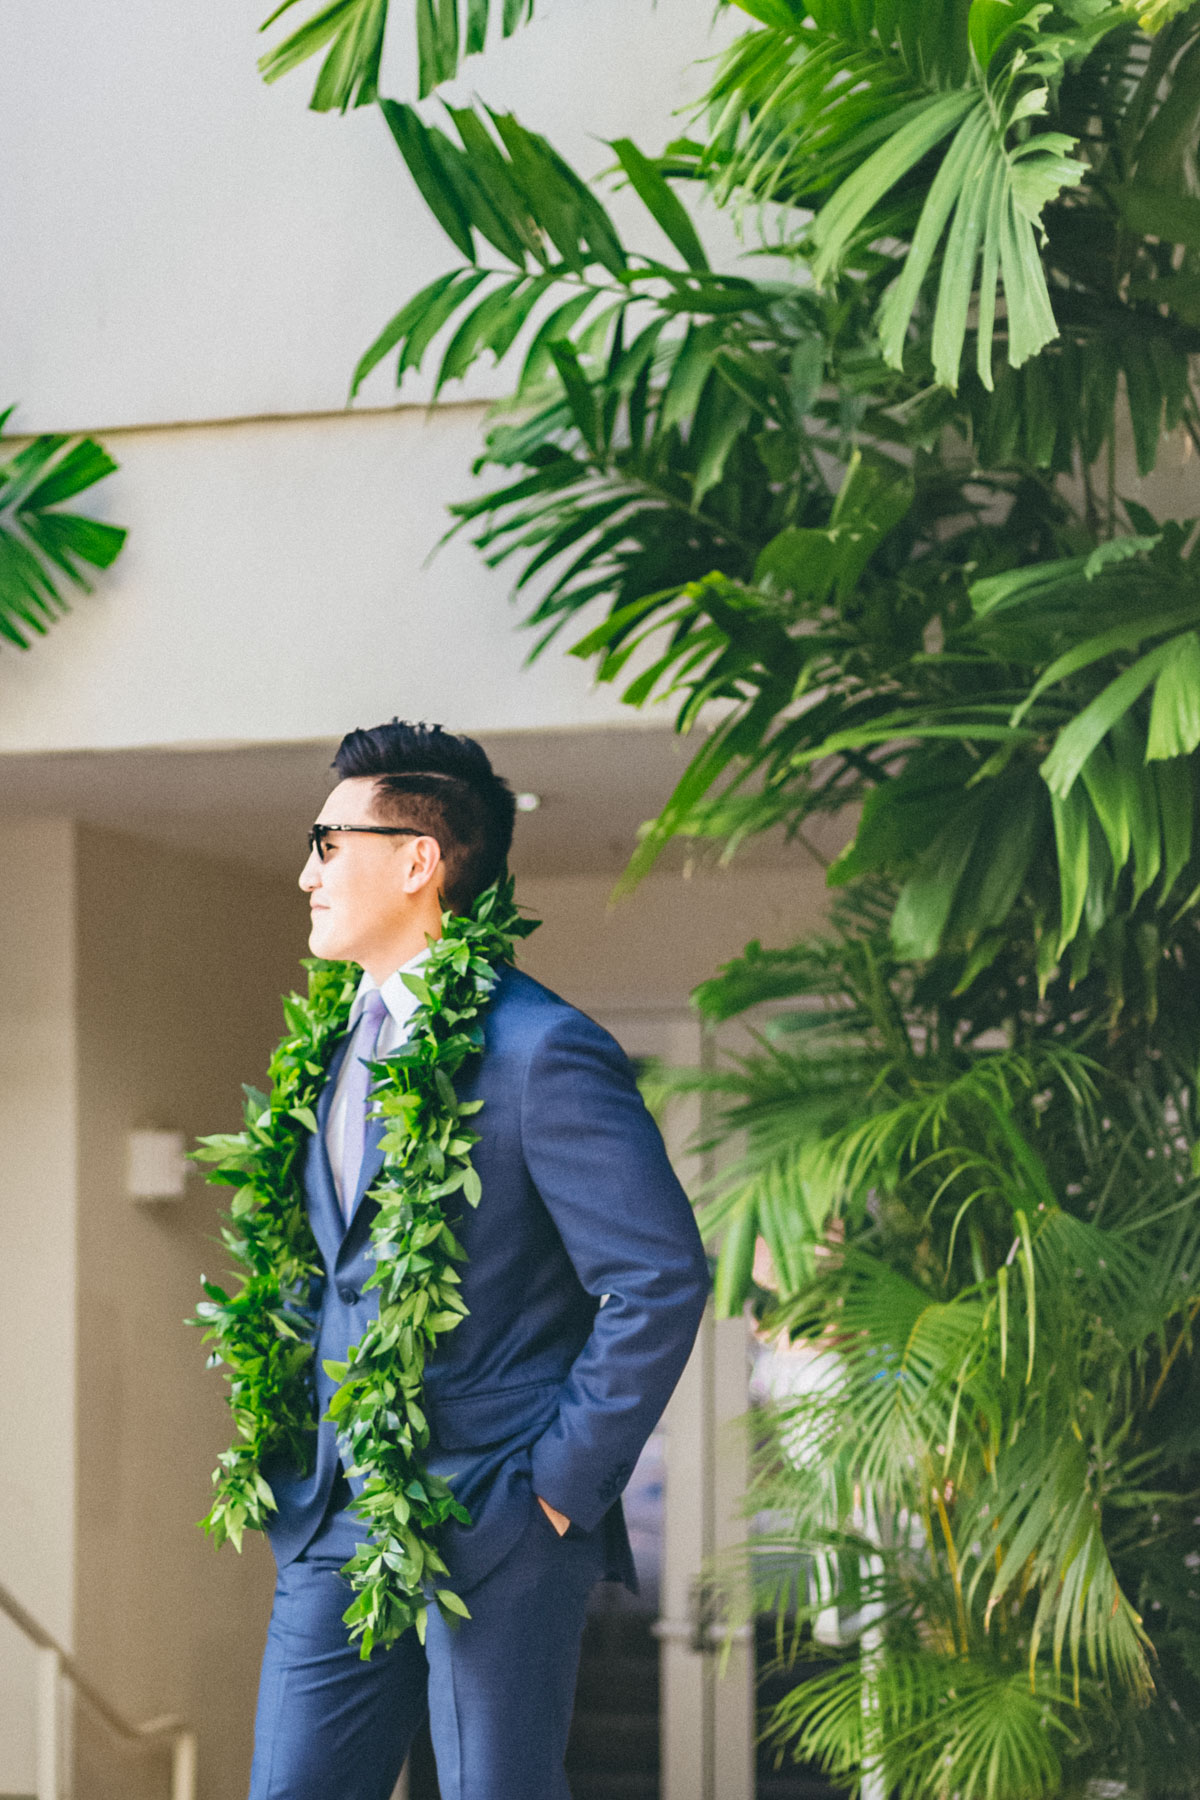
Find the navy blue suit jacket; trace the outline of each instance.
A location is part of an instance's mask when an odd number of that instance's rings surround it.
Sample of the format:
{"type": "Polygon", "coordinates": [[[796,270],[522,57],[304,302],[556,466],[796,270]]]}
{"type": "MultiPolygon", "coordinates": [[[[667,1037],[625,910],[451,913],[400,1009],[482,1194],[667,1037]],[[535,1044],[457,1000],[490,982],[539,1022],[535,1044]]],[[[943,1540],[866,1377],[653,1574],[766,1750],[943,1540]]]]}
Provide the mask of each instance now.
{"type": "MultiPolygon", "coordinates": [[[[429,1468],[447,1477],[471,1514],[471,1525],[448,1525],[441,1546],[459,1592],[483,1578],[523,1532],[537,1493],[586,1531],[605,1523],[610,1575],[634,1580],[618,1498],[685,1365],[710,1285],[693,1214],[619,1045],[597,1024],[515,968],[504,968],[483,1018],[484,1046],[456,1083],[460,1099],[484,1102],[470,1123],[481,1134],[472,1156],[483,1187],[478,1208],[464,1207],[455,1228],[469,1257],[461,1272],[468,1317],[440,1342],[426,1369],[426,1409],[431,1429],[429,1468]]],[[[330,1067],[304,1169],[309,1213],[325,1270],[314,1291],[317,1396],[321,1418],[309,1474],[275,1464],[265,1470],[278,1504],[269,1532],[280,1564],[299,1556],[322,1520],[340,1467],[335,1432],[323,1416],[334,1388],[323,1361],[341,1360],[378,1309],[377,1292],[363,1289],[373,1267],[369,1232],[375,1203],[361,1198],[380,1170],[379,1129],[368,1138],[357,1208],[345,1227],[324,1142],[324,1125],[344,1046],[330,1067]]]]}

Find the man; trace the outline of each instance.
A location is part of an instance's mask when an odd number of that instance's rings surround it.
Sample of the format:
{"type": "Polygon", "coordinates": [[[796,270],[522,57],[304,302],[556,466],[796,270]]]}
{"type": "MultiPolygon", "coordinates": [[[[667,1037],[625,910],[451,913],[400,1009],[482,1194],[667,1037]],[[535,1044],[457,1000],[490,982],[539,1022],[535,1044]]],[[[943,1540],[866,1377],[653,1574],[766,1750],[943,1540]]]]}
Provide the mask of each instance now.
{"type": "MultiPolygon", "coordinates": [[[[414,1735],[429,1712],[442,1800],[569,1800],[563,1764],[588,1592],[598,1577],[635,1580],[618,1497],[685,1364],[702,1314],[709,1278],[694,1220],[620,1048],[598,1025],[513,967],[503,968],[484,1016],[484,1048],[458,1079],[459,1099],[482,1101],[473,1156],[483,1196],[455,1225],[467,1256],[461,1283],[468,1316],[439,1343],[425,1373],[429,1471],[448,1479],[472,1522],[447,1526],[440,1548],[471,1617],[451,1627],[431,1606],[425,1647],[412,1631],[363,1663],[342,1619],[352,1593],[340,1570],[367,1532],[349,1507],[360,1480],[342,1469],[334,1427],[322,1419],[311,1469],[268,1468],[277,1507],[269,1529],[279,1573],[260,1686],[250,1800],[388,1800],[414,1735]]],[[[461,914],[505,870],[515,801],[478,744],[435,728],[396,722],[346,736],[333,765],[340,780],[322,810],[300,884],[310,897],[313,954],[360,964],[365,972],[345,1039],[330,1064],[304,1171],[307,1207],[324,1266],[315,1323],[317,1403],[323,1415],[335,1385],[322,1364],[343,1359],[376,1311],[367,1192],[380,1169],[379,1128],[369,1117],[364,1061],[396,1050],[417,1003],[402,979],[440,933],[442,909],[461,914]]]]}

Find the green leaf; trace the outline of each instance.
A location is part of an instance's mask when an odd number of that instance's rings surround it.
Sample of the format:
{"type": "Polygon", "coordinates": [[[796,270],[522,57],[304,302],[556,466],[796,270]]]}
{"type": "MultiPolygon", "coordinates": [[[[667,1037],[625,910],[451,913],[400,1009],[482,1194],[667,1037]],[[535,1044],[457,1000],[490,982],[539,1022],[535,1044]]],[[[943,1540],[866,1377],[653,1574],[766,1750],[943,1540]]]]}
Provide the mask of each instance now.
{"type": "Polygon", "coordinates": [[[452,286],[443,291],[411,325],[406,340],[402,342],[397,362],[396,385],[400,386],[408,369],[419,368],[432,341],[457,310],[487,278],[485,271],[468,269],[457,273],[452,286]]]}
{"type": "Polygon", "coordinates": [[[601,449],[600,431],[594,395],[573,346],[561,339],[556,339],[548,345],[549,352],[563,385],[574,423],[588,447],[598,455],[601,449]]]}
{"type": "MultiPolygon", "coordinates": [[[[962,190],[955,203],[940,274],[932,343],[935,379],[954,392],[957,387],[977,262],[985,236],[994,250],[998,206],[1002,204],[1003,162],[998,156],[985,158],[970,154],[983,148],[984,132],[979,132],[975,142],[968,140],[964,148],[962,190]]],[[[992,388],[992,345],[998,259],[989,258],[979,290],[977,364],[979,376],[987,388],[992,388]]],[[[902,354],[903,337],[912,308],[901,323],[897,317],[896,361],[902,354]]],[[[919,284],[911,283],[912,303],[915,307],[919,284]]],[[[927,207],[923,211],[918,230],[925,230],[927,207]]],[[[964,124],[955,140],[957,145],[968,129],[964,124]]]]}
{"type": "Polygon", "coordinates": [[[988,827],[978,838],[955,896],[946,931],[948,940],[971,947],[993,928],[1010,924],[1010,915],[1026,883],[1045,817],[1036,790],[1036,777],[1021,764],[979,792],[985,796],[988,827]]]}
{"type": "MultiPolygon", "coordinates": [[[[1052,662],[1033,685],[1024,699],[1012,713],[1012,724],[1018,725],[1042,695],[1057,684],[1121,650],[1135,647],[1146,639],[1177,628],[1195,617],[1195,606],[1161,613],[1140,613],[1101,633],[1086,637],[1052,662]]],[[[1116,540],[1103,548],[1112,552],[1118,543],[1128,543],[1134,540],[1116,540]]],[[[1094,558],[1089,558],[1085,573],[1093,573],[1094,558]]],[[[1108,564],[1119,559],[1110,555],[1105,559],[1108,564]]]]}
{"type": "Polygon", "coordinates": [[[1021,0],[1015,5],[1012,0],[972,0],[968,17],[968,34],[971,47],[982,73],[986,74],[992,61],[998,52],[1020,28],[1026,16],[1033,8],[1032,0],[1021,0]]]}
{"type": "Polygon", "coordinates": [[[1105,836],[1114,869],[1122,870],[1130,854],[1134,819],[1143,798],[1136,772],[1125,756],[1115,757],[1104,742],[1100,742],[1082,766],[1081,776],[1085,789],[1105,836]]]}
{"type": "Polygon", "coordinates": [[[1162,425],[1165,398],[1158,365],[1150,347],[1139,339],[1131,337],[1121,342],[1120,361],[1126,384],[1130,420],[1133,430],[1138,474],[1144,476],[1151,472],[1155,464],[1162,425]]]}
{"type": "Polygon", "coordinates": [[[1125,223],[1138,234],[1156,237],[1168,242],[1184,244],[1191,250],[1200,250],[1200,197],[1191,194],[1156,188],[1140,183],[1117,185],[1112,192],[1112,198],[1125,223]]]}
{"type": "Polygon", "coordinates": [[[721,343],[721,329],[714,323],[690,326],[682,343],[678,346],[660,402],[658,426],[662,433],[694,415],[721,343]]]}
{"type": "MultiPolygon", "coordinates": [[[[272,82],[330,46],[315,83],[312,107],[319,111],[366,105],[377,97],[379,71],[388,16],[388,0],[334,0],[259,60],[265,80],[272,82]]],[[[461,60],[485,49],[492,0],[464,0],[465,20],[460,44],[457,0],[417,0],[416,15],[420,93],[422,97],[458,73],[461,60]]],[[[503,35],[510,36],[533,12],[533,0],[504,0],[500,9],[503,35]]],[[[265,31],[299,1],[283,0],[261,27],[265,31]]]]}
{"type": "Polygon", "coordinates": [[[629,138],[613,140],[611,146],[631,184],[671,243],[690,269],[707,272],[709,264],[699,237],[686,210],[657,165],[645,156],[629,138]]]}
{"type": "Polygon", "coordinates": [[[626,276],[627,256],[606,213],[590,190],[541,136],[526,129],[509,113],[488,114],[510,158],[510,173],[539,227],[551,241],[568,267],[581,276],[593,258],[622,280],[626,276]]]}
{"type": "Polygon", "coordinates": [[[757,1210],[752,1206],[744,1206],[735,1216],[725,1233],[719,1252],[714,1283],[714,1306],[718,1317],[731,1318],[740,1315],[749,1291],[758,1230],[757,1210]]]}
{"type": "Polygon", "coordinates": [[[86,591],[90,591],[90,584],[83,579],[78,564],[84,562],[102,570],[112,565],[123,547],[128,534],[123,528],[76,514],[54,511],[35,511],[29,506],[22,508],[21,521],[30,542],[56,567],[86,591]]]}
{"type": "Polygon", "coordinates": [[[789,32],[799,23],[799,19],[789,0],[732,0],[734,4],[742,11],[767,26],[789,32]]]}
{"type": "Polygon", "coordinates": [[[446,166],[473,227],[519,268],[525,268],[530,254],[545,267],[547,260],[544,238],[497,143],[478,114],[472,108],[456,108],[447,104],[446,111],[458,132],[465,155],[451,159],[446,166]]]}
{"type": "Polygon", "coordinates": [[[523,275],[503,282],[491,290],[477,306],[461,320],[444,354],[435,384],[433,398],[437,398],[447,381],[463,377],[483,350],[489,348],[496,335],[504,332],[515,311],[518,321],[521,316],[520,299],[530,285],[523,275]]]}
{"type": "Polygon", "coordinates": [[[843,180],[817,215],[811,231],[814,248],[813,271],[816,281],[826,283],[841,265],[854,234],[885,194],[917,163],[959,124],[976,103],[971,92],[957,91],[923,98],[900,110],[887,141],[843,180]]]}
{"type": "Polygon", "coordinates": [[[751,421],[752,413],[748,404],[723,378],[719,372],[714,372],[702,391],[692,424],[689,448],[694,464],[692,507],[697,509],[704,497],[722,478],[727,460],[739,438],[751,421]]]}
{"type": "Polygon", "coordinates": [[[1056,842],[1061,900],[1057,954],[1072,940],[1078,931],[1088,890],[1091,865],[1090,861],[1089,808],[1083,792],[1074,786],[1066,790],[1051,789],[1051,803],[1056,842]]]}
{"type": "MultiPolygon", "coordinates": [[[[24,506],[40,510],[60,505],[117,470],[118,464],[95,440],[86,438],[77,441],[62,455],[47,459],[48,466],[29,489],[22,502],[24,506]]],[[[39,444],[56,446],[66,442],[61,438],[40,438],[29,449],[36,453],[39,444]]],[[[35,466],[41,469],[44,465],[39,456],[35,466]]]]}
{"type": "Polygon", "coordinates": [[[542,321],[530,343],[518,382],[518,394],[523,394],[538,384],[553,363],[550,347],[556,341],[569,339],[570,333],[596,298],[594,291],[583,291],[554,310],[542,321]]]}
{"type": "Polygon", "coordinates": [[[434,216],[458,249],[471,262],[475,262],[475,246],[469,218],[456,183],[451,179],[447,169],[449,158],[462,155],[443,135],[428,128],[412,107],[384,98],[380,103],[380,109],[414,181],[434,216]]]}
{"type": "Polygon", "coordinates": [[[987,798],[978,789],[953,814],[900,891],[892,917],[891,934],[897,956],[919,960],[933,956],[940,946],[959,887],[987,814],[987,798]]]}
{"type": "Polygon", "coordinates": [[[1017,605],[1025,605],[1042,600],[1060,588],[1072,575],[1083,572],[1086,559],[1080,557],[1038,563],[1032,567],[1022,567],[973,583],[969,591],[973,610],[977,618],[984,618],[1017,605]]]}
{"type": "Polygon", "coordinates": [[[1150,771],[1157,794],[1162,833],[1163,857],[1162,897],[1165,902],[1188,864],[1192,854],[1196,809],[1193,770],[1182,758],[1153,764],[1150,771]]]}
{"type": "Polygon", "coordinates": [[[939,359],[938,378],[955,387],[975,262],[975,248],[985,228],[980,204],[989,194],[996,172],[979,155],[991,147],[992,120],[982,96],[962,121],[930,187],[901,275],[880,310],[880,336],[884,357],[892,367],[902,367],[905,335],[922,285],[949,217],[956,208],[965,215],[963,228],[954,239],[955,262],[944,265],[943,282],[947,282],[946,269],[956,267],[969,254],[969,267],[962,268],[954,298],[961,315],[961,329],[949,328],[944,320],[936,338],[939,359]],[[969,183],[974,191],[965,198],[961,192],[969,183]]]}
{"type": "Polygon", "coordinates": [[[831,864],[826,877],[830,885],[840,885],[867,874],[896,874],[928,848],[944,825],[947,808],[964,781],[964,767],[958,747],[948,751],[942,748],[932,755],[913,760],[892,780],[867,793],[855,837],[831,864]]]}
{"type": "Polygon", "coordinates": [[[0,637],[23,650],[70,609],[57,576],[86,593],[93,591],[84,566],[103,569],[111,565],[124,546],[126,530],[79,514],[56,510],[64,500],[71,499],[117,469],[114,460],[91,438],[71,440],[60,434],[42,434],[0,467],[0,637]]]}
{"type": "MultiPolygon", "coordinates": [[[[379,70],[388,13],[388,0],[334,0],[258,60],[265,81],[272,83],[329,45],[315,84],[311,105],[317,111],[340,110],[372,103],[377,96],[379,70]]],[[[298,1],[284,0],[261,26],[265,31],[298,1]]]]}
{"type": "Polygon", "coordinates": [[[755,585],[772,584],[791,592],[797,600],[819,601],[825,598],[836,583],[840,558],[837,539],[829,530],[791,526],[786,528],[769,541],[759,553],[754,569],[755,585]]]}
{"type": "Polygon", "coordinates": [[[466,0],[467,12],[464,42],[464,55],[470,55],[482,52],[485,48],[489,15],[489,0],[466,0]]]}
{"type": "Polygon", "coordinates": [[[429,345],[458,309],[487,278],[486,271],[468,268],[440,278],[418,294],[389,324],[360,361],[355,373],[351,397],[356,393],[366,375],[395,347],[399,345],[396,381],[399,387],[408,369],[420,367],[429,345]]]}
{"type": "MultiPolygon", "coordinates": [[[[410,300],[392,319],[360,359],[355,369],[349,396],[354,399],[368,374],[410,333],[413,328],[461,277],[463,271],[452,271],[435,279],[410,300]]],[[[445,317],[453,310],[453,300],[446,310],[445,317]]]]}
{"type": "Polygon", "coordinates": [[[443,82],[452,78],[457,69],[458,45],[457,0],[416,0],[419,85],[419,97],[424,98],[443,82]]]}
{"type": "Polygon", "coordinates": [[[1145,757],[1150,761],[1189,755],[1200,745],[1200,637],[1193,630],[1175,638],[1166,648],[1170,651],[1155,682],[1145,757]]]}
{"type": "Polygon", "coordinates": [[[1041,772],[1052,792],[1060,797],[1069,793],[1084,764],[1096,746],[1125,715],[1170,659],[1172,647],[1169,642],[1144,655],[1131,667],[1118,676],[1061,731],[1052,750],[1041,765],[1041,772]]]}

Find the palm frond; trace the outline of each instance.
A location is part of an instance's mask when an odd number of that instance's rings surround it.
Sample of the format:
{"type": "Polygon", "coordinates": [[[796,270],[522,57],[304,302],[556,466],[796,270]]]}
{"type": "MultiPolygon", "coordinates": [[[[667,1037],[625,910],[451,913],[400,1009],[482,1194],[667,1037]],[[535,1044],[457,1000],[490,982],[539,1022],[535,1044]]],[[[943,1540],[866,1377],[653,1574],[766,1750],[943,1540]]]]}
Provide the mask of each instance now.
{"type": "Polygon", "coordinates": [[[710,95],[710,140],[700,165],[713,170],[720,196],[814,211],[798,242],[820,282],[830,282],[843,268],[860,266],[870,245],[906,239],[908,249],[879,311],[880,341],[888,363],[901,367],[918,299],[936,269],[930,341],[935,380],[957,388],[973,295],[979,308],[973,334],[979,380],[990,391],[999,287],[1005,295],[1002,328],[1009,365],[1020,367],[1059,334],[1036,239],[1045,207],[1086,175],[1071,136],[1047,127],[1052,93],[1060,83],[1071,40],[1043,32],[1040,12],[986,7],[887,5],[850,8],[831,4],[749,34],[732,49],[710,95]],[[936,155],[936,171],[927,183],[917,173],[936,155]]]}
{"type": "MultiPolygon", "coordinates": [[[[118,465],[93,439],[43,433],[0,464],[0,637],[23,650],[70,609],[61,584],[62,578],[84,593],[93,591],[85,570],[108,568],[120,552],[127,534],[125,529],[63,508],[64,504],[113,472],[118,465]]],[[[0,433],[11,411],[0,417],[0,433]]]]}
{"type": "Polygon", "coordinates": [[[1032,1689],[1024,1675],[985,1662],[948,1659],[913,1647],[905,1653],[852,1661],[801,1681],[776,1710],[769,1726],[799,1760],[816,1761],[833,1777],[856,1784],[865,1766],[876,1760],[889,1792],[902,1800],[927,1800],[935,1790],[967,1800],[1028,1800],[1059,1792],[1065,1752],[1077,1738],[1077,1729],[1062,1698],[1048,1682],[1032,1689]],[[937,1770],[938,1790],[930,1787],[930,1770],[937,1770]]]}
{"type": "MultiPolygon", "coordinates": [[[[271,83],[324,52],[310,104],[315,111],[341,111],[373,103],[379,98],[378,83],[389,13],[389,0],[327,0],[326,4],[260,57],[259,66],[265,80],[271,83]]],[[[414,0],[419,89],[421,98],[455,77],[463,60],[483,50],[493,21],[498,20],[501,34],[508,38],[533,14],[532,0],[450,0],[414,0]]],[[[265,32],[300,1],[282,0],[260,28],[265,32]]]]}

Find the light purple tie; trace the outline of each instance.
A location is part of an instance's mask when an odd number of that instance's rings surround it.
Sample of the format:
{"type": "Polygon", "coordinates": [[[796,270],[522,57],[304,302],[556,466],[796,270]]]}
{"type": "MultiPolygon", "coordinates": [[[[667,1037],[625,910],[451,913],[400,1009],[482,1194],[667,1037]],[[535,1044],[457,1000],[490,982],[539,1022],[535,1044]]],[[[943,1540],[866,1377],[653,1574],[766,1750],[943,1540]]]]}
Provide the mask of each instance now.
{"type": "Polygon", "coordinates": [[[367,1133],[367,1102],[373,1079],[366,1064],[374,1058],[379,1034],[387,1009],[382,993],[377,987],[368,991],[352,1042],[347,1052],[351,1062],[346,1074],[344,1118],[345,1122],[340,1177],[341,1206],[348,1223],[353,1216],[364,1157],[367,1133]]]}

